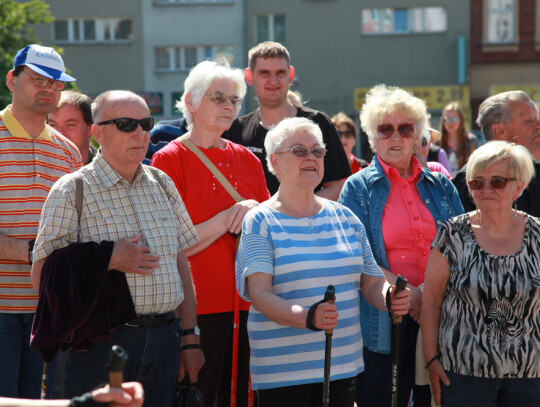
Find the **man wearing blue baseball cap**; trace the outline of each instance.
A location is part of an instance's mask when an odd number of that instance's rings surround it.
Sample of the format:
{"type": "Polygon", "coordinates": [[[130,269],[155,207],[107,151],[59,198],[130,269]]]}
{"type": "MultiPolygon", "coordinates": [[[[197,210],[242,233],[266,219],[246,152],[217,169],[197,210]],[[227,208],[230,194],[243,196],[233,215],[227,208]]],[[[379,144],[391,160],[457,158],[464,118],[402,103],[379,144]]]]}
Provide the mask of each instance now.
{"type": "Polygon", "coordinates": [[[12,103],[0,112],[0,367],[0,397],[40,398],[40,382],[43,365],[38,351],[29,346],[32,323],[37,303],[38,293],[32,289],[30,277],[33,243],[36,236],[41,210],[50,189],[58,178],[81,167],[81,156],[75,145],[46,124],[47,114],[55,110],[65,83],[75,81],[73,77],[66,74],[63,60],[53,48],[32,44],[19,51],[14,60],[13,69],[7,73],[6,83],[12,95],[12,103]]]}

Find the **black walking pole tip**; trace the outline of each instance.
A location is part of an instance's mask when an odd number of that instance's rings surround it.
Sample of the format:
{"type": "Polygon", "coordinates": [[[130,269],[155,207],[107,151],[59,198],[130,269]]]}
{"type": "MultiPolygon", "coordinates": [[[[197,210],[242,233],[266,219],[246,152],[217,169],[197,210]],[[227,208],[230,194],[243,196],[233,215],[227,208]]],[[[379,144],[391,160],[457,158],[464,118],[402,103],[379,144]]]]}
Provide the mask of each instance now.
{"type": "Polygon", "coordinates": [[[395,285],[396,286],[396,290],[394,295],[404,290],[405,289],[408,282],[408,280],[404,277],[400,275],[398,275],[395,285]]]}
{"type": "Polygon", "coordinates": [[[113,345],[111,351],[108,366],[108,372],[119,372],[123,371],[124,365],[128,358],[126,351],[122,347],[118,345],[113,345]]]}
{"type": "Polygon", "coordinates": [[[328,286],[326,290],[324,298],[324,302],[333,301],[335,301],[335,287],[332,285],[328,285],[328,286]]]}

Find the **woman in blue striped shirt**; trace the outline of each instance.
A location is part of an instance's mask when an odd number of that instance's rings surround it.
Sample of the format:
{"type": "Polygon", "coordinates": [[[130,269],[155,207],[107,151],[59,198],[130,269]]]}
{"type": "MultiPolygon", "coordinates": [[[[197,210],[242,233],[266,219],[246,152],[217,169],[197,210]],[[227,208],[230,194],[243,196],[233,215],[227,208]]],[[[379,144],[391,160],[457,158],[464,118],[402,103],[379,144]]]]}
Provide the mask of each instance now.
{"type": "MultiPolygon", "coordinates": [[[[236,269],[237,287],[241,296],[252,303],[249,313],[248,328],[251,351],[251,379],[258,406],[319,406],[322,399],[325,337],[322,329],[334,329],[331,371],[331,387],[330,406],[353,407],[355,390],[355,377],[364,369],[359,309],[359,287],[373,305],[382,310],[386,310],[385,293],[391,288],[374,259],[362,224],[348,208],[315,195],[313,191],[321,181],[324,172],[323,159],[326,152],[319,127],[306,118],[288,118],[268,132],[265,142],[269,169],[276,175],[280,182],[279,190],[272,198],[250,211],[244,219],[242,237],[237,256],[236,269]],[[336,287],[336,305],[325,303],[313,305],[323,297],[326,288],[330,283],[336,287]],[[308,316],[311,306],[315,311],[308,316]]],[[[407,313],[409,304],[409,290],[398,294],[390,305],[393,313],[403,315],[407,313]]]]}

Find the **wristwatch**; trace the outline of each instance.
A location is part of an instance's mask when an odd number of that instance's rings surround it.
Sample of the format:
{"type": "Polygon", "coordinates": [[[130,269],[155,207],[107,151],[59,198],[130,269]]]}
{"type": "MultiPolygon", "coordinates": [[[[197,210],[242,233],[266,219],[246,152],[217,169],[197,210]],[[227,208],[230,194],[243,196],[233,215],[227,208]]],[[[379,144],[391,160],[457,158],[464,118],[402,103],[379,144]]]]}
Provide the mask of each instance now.
{"type": "Polygon", "coordinates": [[[200,330],[198,326],[194,326],[193,328],[188,329],[184,329],[182,330],[182,334],[181,336],[193,335],[200,336],[200,330]]]}

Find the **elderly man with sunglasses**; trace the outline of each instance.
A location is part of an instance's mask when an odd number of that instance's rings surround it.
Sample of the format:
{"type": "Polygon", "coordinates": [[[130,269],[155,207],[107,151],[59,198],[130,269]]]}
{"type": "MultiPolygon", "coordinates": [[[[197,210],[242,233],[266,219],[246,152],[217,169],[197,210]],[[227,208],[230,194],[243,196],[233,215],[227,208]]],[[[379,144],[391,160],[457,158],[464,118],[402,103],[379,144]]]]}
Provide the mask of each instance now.
{"type": "MultiPolygon", "coordinates": [[[[69,397],[86,392],[106,380],[105,366],[113,343],[123,346],[129,355],[124,373],[127,380],[139,380],[145,388],[147,406],[172,406],[177,382],[187,371],[194,382],[204,361],[197,335],[179,337],[178,317],[185,329],[197,326],[194,290],[189,267],[184,250],[198,241],[198,237],[184,204],[171,179],[162,172],[141,164],[147,149],[154,121],[144,100],[134,93],[127,91],[108,91],[98,96],[92,105],[93,135],[101,147],[94,161],[73,175],[64,177],[54,185],[45,203],[35,247],[32,280],[35,288],[39,287],[40,279],[50,280],[59,269],[49,270],[49,258],[62,260],[62,249],[84,245],[81,256],[68,259],[68,278],[76,282],[86,278],[91,283],[78,286],[74,283],[74,291],[87,295],[95,279],[104,274],[104,288],[97,293],[102,294],[113,275],[127,282],[127,298],[121,306],[133,303],[133,308],[124,312],[110,311],[111,319],[122,316],[126,323],[111,327],[113,331],[93,341],[88,351],[69,350],[67,358],[66,387],[69,397]],[[83,275],[77,280],[81,270],[94,276],[83,275]]],[[[120,292],[109,292],[107,299],[113,302],[120,292]]],[[[109,321],[98,319],[104,324],[109,321]]]]}
{"type": "MultiPolygon", "coordinates": [[[[350,208],[360,219],[366,229],[369,242],[378,265],[387,270],[386,279],[393,284],[399,273],[408,279],[411,292],[411,313],[403,318],[401,333],[398,406],[403,407],[407,406],[412,388],[415,407],[430,407],[429,387],[415,385],[415,366],[423,367],[424,363],[415,361],[417,337],[422,299],[421,288],[431,243],[442,221],[464,213],[457,192],[447,177],[432,173],[428,168],[423,168],[413,154],[414,148],[429,117],[425,102],[400,88],[377,85],[368,92],[360,117],[362,128],[367,134],[370,145],[376,154],[369,167],[351,176],[346,182],[340,195],[339,202],[350,208]]],[[[359,376],[356,401],[359,405],[373,407],[385,407],[391,404],[392,365],[391,350],[391,319],[384,313],[374,308],[361,296],[360,310],[364,348],[365,372],[359,376]]]]}
{"type": "Polygon", "coordinates": [[[46,124],[47,114],[54,111],[66,82],[76,81],[66,73],[63,61],[54,49],[33,44],[20,50],[15,57],[13,67],[7,74],[6,84],[12,95],[12,103],[0,112],[0,321],[0,396],[9,397],[40,398],[40,380],[44,365],[37,350],[29,347],[31,328],[38,297],[37,292],[33,290],[30,279],[31,253],[41,210],[48,192],[58,178],[79,168],[82,164],[79,152],[74,144],[46,124]]]}

